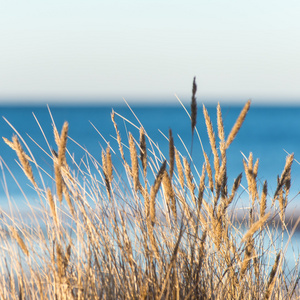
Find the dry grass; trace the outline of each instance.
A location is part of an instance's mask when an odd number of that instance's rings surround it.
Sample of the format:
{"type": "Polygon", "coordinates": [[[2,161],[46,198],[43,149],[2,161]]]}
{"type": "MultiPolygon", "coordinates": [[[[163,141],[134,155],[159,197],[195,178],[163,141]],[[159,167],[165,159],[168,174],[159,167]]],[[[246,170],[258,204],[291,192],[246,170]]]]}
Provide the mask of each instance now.
{"type": "MultiPolygon", "coordinates": [[[[283,231],[290,236],[293,232],[289,228],[284,218],[290,189],[293,155],[288,156],[274,196],[269,196],[266,181],[263,185],[257,180],[258,160],[254,163],[253,153],[244,162],[244,169],[247,184],[245,188],[241,187],[242,174],[235,179],[232,187],[228,186],[226,153],[244,121],[251,104],[248,100],[226,140],[220,104],[217,108],[217,135],[213,129],[212,122],[205,107],[203,109],[211,148],[202,153],[202,170],[199,174],[191,158],[183,156],[176,147],[171,129],[169,133],[169,160],[158,150],[159,155],[152,149],[156,146],[143,127],[138,126],[138,132],[128,133],[127,141],[122,141],[117,125],[116,114],[112,112],[112,119],[116,132],[116,144],[120,152],[119,156],[113,150],[113,140],[102,152],[101,163],[86,150],[86,157],[77,162],[67,150],[68,124],[64,124],[61,136],[53,123],[58,152],[44,150],[52,161],[55,178],[50,177],[51,171],[42,170],[35,162],[34,156],[25,153],[18,139],[14,135],[12,143],[5,138],[6,143],[15,151],[25,174],[40,200],[40,211],[32,210],[31,225],[23,221],[21,215],[1,213],[0,299],[299,299],[299,271],[297,262],[292,270],[285,264],[283,237],[283,231]],[[236,218],[235,206],[239,198],[245,191],[249,193],[249,207],[242,218],[236,218]],[[33,178],[32,166],[37,168],[39,177],[33,178]],[[275,219],[278,215],[282,226],[276,226],[275,219]],[[47,186],[49,178],[55,183],[47,186]],[[113,163],[121,160],[121,167],[113,163]],[[212,163],[209,158],[212,153],[212,163]]],[[[196,128],[196,84],[194,80],[192,99],[192,133],[196,128]]]]}

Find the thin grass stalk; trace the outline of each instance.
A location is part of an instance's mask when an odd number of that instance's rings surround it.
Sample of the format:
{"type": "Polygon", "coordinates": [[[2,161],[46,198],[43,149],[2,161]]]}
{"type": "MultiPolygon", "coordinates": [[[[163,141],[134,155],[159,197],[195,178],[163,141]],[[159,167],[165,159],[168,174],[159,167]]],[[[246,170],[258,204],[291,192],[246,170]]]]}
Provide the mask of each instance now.
{"type": "Polygon", "coordinates": [[[24,241],[15,228],[11,226],[8,226],[10,232],[12,236],[17,242],[20,247],[25,255],[28,256],[29,256],[29,251],[24,241]]]}
{"type": "Polygon", "coordinates": [[[176,202],[175,195],[170,178],[167,171],[165,169],[162,182],[164,194],[166,199],[167,203],[171,210],[175,221],[177,220],[177,215],[176,202]]]}
{"type": "Polygon", "coordinates": [[[62,202],[63,198],[63,187],[64,185],[62,177],[61,170],[60,166],[56,163],[54,163],[54,170],[55,176],[56,190],[57,196],[59,201],[62,202]]]}
{"type": "Polygon", "coordinates": [[[170,179],[172,180],[174,170],[175,152],[174,141],[171,128],[170,130],[169,128],[169,169],[170,179]]]}
{"type": "Polygon", "coordinates": [[[115,114],[114,110],[112,110],[111,117],[112,121],[114,125],[117,136],[117,141],[119,146],[119,150],[121,155],[121,157],[124,162],[126,161],[125,159],[123,147],[120,134],[116,123],[115,120],[115,114]]]}
{"type": "Polygon", "coordinates": [[[267,200],[266,202],[267,196],[267,181],[265,181],[263,185],[263,188],[261,196],[260,205],[260,217],[263,217],[265,215],[267,204],[267,200]]]}
{"type": "Polygon", "coordinates": [[[147,151],[146,144],[145,131],[143,127],[141,127],[140,130],[140,157],[142,164],[144,174],[144,178],[146,178],[147,174],[147,151]]]}
{"type": "Polygon", "coordinates": [[[218,136],[221,142],[225,142],[225,136],[223,120],[222,115],[220,104],[218,101],[217,110],[217,122],[218,132],[218,136]]]}
{"type": "MultiPolygon", "coordinates": [[[[16,151],[17,149],[14,144],[14,143],[8,140],[7,138],[3,137],[2,137],[4,141],[12,150],[16,151]]],[[[33,161],[28,155],[24,153],[25,158],[29,161],[31,162],[33,161]]]]}
{"type": "Polygon", "coordinates": [[[205,168],[205,164],[203,164],[202,168],[202,172],[201,174],[199,187],[198,192],[198,199],[197,197],[198,203],[197,202],[198,208],[198,213],[200,212],[202,205],[203,196],[205,187],[205,173],[206,175],[205,170],[206,170],[205,168]]]}
{"type": "Polygon", "coordinates": [[[113,180],[113,166],[111,156],[110,148],[110,144],[108,142],[108,145],[106,149],[106,170],[108,179],[111,184],[113,180]]]}
{"type": "Polygon", "coordinates": [[[291,168],[294,158],[294,154],[289,154],[286,159],[286,163],[284,169],[282,173],[279,181],[274,195],[274,200],[277,197],[279,192],[282,188],[285,183],[286,179],[289,179],[290,177],[291,168]]]}
{"type": "Polygon", "coordinates": [[[271,298],[273,290],[275,283],[275,278],[277,270],[279,264],[279,260],[281,255],[281,253],[278,253],[275,260],[274,264],[270,273],[268,282],[266,292],[264,296],[264,300],[267,300],[271,298]]]}
{"type": "Polygon", "coordinates": [[[177,168],[178,175],[179,181],[180,184],[182,189],[184,189],[184,180],[183,169],[180,158],[178,150],[175,147],[175,160],[177,168]]]}
{"type": "Polygon", "coordinates": [[[232,143],[241,127],[249,110],[251,102],[249,99],[243,108],[232,129],[227,138],[226,143],[226,147],[224,148],[228,149],[231,143],[232,143]]]}
{"type": "Polygon", "coordinates": [[[34,186],[35,187],[37,187],[37,184],[34,178],[33,172],[29,162],[27,158],[28,157],[25,153],[17,137],[18,136],[13,136],[12,140],[16,153],[23,168],[23,170],[26,176],[34,186]]]}
{"type": "Polygon", "coordinates": [[[248,238],[245,247],[245,251],[244,258],[241,264],[240,272],[240,276],[243,277],[244,277],[245,274],[252,256],[253,248],[253,238],[248,238]]]}
{"type": "Polygon", "coordinates": [[[190,165],[185,157],[184,156],[183,161],[184,167],[186,180],[188,189],[189,189],[193,203],[196,204],[195,188],[195,184],[193,182],[193,178],[191,170],[190,165]]]}
{"type": "Polygon", "coordinates": [[[209,184],[209,188],[213,194],[214,188],[214,184],[213,179],[211,166],[207,155],[204,151],[203,153],[205,160],[206,165],[206,169],[208,176],[209,184]]]}
{"type": "Polygon", "coordinates": [[[56,225],[58,225],[58,221],[57,217],[56,206],[54,201],[52,195],[50,188],[47,188],[47,197],[49,204],[51,213],[54,221],[56,225]]]}
{"type": "MultiPolygon", "coordinates": [[[[104,179],[108,196],[111,197],[111,193],[112,193],[111,189],[112,175],[112,170],[111,157],[109,158],[108,159],[107,154],[111,155],[110,154],[109,150],[107,150],[106,153],[106,155],[104,151],[102,151],[102,167],[104,175],[104,179]]],[[[108,147],[107,149],[109,149],[109,145],[108,147]]]]}
{"type": "Polygon", "coordinates": [[[137,151],[135,145],[135,143],[133,137],[131,133],[129,133],[129,144],[131,163],[131,173],[133,180],[134,188],[137,193],[139,186],[140,183],[139,180],[139,171],[138,160],[137,151]]]}
{"type": "Polygon", "coordinates": [[[61,166],[65,163],[66,159],[65,155],[66,149],[67,140],[68,136],[68,122],[64,122],[60,137],[60,143],[58,149],[58,165],[61,166]]]}
{"type": "Polygon", "coordinates": [[[159,172],[158,172],[154,183],[150,191],[150,217],[152,225],[153,226],[155,222],[156,216],[155,210],[156,196],[160,187],[163,177],[164,172],[166,168],[166,159],[161,166],[159,172]]]}
{"type": "Polygon", "coordinates": [[[266,214],[253,224],[243,237],[241,241],[242,242],[246,241],[247,240],[254,235],[255,232],[263,226],[268,219],[271,213],[270,212],[266,214]]]}
{"type": "Polygon", "coordinates": [[[193,137],[195,126],[196,128],[197,114],[197,104],[195,94],[196,96],[197,88],[196,81],[196,77],[194,77],[193,82],[192,94],[191,109],[191,123],[192,135],[193,137]]]}
{"type": "Polygon", "coordinates": [[[216,141],[214,132],[211,120],[205,107],[203,103],[203,112],[206,126],[210,143],[212,152],[214,156],[214,160],[215,178],[217,179],[219,175],[220,163],[220,161],[216,145],[216,141]]]}

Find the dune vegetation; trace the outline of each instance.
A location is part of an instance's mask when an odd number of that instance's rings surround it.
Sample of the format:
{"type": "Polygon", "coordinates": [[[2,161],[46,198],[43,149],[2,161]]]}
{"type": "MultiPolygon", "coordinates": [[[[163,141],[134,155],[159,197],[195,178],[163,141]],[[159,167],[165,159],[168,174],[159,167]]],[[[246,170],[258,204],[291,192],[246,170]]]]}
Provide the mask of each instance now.
{"type": "Polygon", "coordinates": [[[192,151],[194,141],[201,141],[197,129],[197,114],[200,118],[196,98],[197,85],[194,79],[190,115],[192,138],[188,155],[182,155],[174,143],[173,133],[170,128],[168,139],[169,152],[164,154],[139,122],[136,126],[139,135],[128,132],[127,136],[121,136],[118,125],[127,120],[113,111],[111,117],[116,137],[107,143],[98,159],[85,150],[86,155],[78,162],[68,150],[68,122],[58,131],[53,120],[53,130],[57,149],[49,147],[43,151],[46,157],[50,157],[53,163],[48,171],[40,167],[23,137],[16,130],[12,138],[4,137],[8,147],[1,151],[15,151],[19,163],[39,200],[39,210],[31,208],[31,222],[26,224],[16,212],[13,216],[1,210],[0,299],[300,299],[298,260],[292,269],[287,267],[283,234],[292,235],[295,228],[289,226],[285,216],[291,183],[291,168],[293,161],[293,154],[287,156],[275,193],[271,195],[266,182],[260,183],[257,179],[259,165],[251,153],[244,161],[244,170],[229,187],[227,176],[227,153],[245,119],[251,103],[246,103],[228,135],[225,136],[221,108],[217,105],[217,129],[214,130],[209,114],[203,104],[203,114],[210,143],[210,149],[202,149],[202,153],[192,151]],[[249,206],[242,217],[235,214],[234,206],[242,192],[249,198],[249,206]],[[194,165],[193,155],[202,155],[203,166],[194,165]],[[241,186],[242,176],[246,178],[247,186],[241,186]]]}

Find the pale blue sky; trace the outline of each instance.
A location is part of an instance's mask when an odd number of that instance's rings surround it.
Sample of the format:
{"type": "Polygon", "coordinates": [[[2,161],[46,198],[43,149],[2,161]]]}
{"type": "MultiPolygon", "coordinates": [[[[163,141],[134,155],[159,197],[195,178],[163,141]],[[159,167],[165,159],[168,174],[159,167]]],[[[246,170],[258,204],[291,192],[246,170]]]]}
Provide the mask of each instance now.
{"type": "Polygon", "coordinates": [[[243,102],[250,97],[255,103],[264,99],[285,101],[289,99],[300,103],[300,0],[294,0],[241,0],[155,1],[128,1],[54,0],[50,1],[34,0],[29,1],[0,0],[0,103],[5,99],[29,99],[48,102],[52,99],[90,99],[105,100],[109,98],[121,101],[123,97],[129,101],[139,99],[169,99],[173,102],[175,93],[184,100],[190,99],[193,76],[197,76],[198,88],[198,99],[234,100],[243,102]]]}

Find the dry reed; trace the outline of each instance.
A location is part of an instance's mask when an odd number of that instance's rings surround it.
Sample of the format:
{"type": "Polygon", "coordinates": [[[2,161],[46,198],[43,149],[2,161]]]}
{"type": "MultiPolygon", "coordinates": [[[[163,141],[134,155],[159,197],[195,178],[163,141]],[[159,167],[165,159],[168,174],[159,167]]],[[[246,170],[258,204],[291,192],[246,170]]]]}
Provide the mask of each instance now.
{"type": "Polygon", "coordinates": [[[191,110],[191,119],[192,135],[194,134],[194,130],[196,126],[197,116],[197,104],[195,94],[196,96],[197,88],[196,81],[196,77],[194,77],[193,84],[192,93],[191,110]]]}
{"type": "Polygon", "coordinates": [[[247,240],[254,235],[255,232],[263,226],[270,216],[270,213],[267,213],[251,226],[249,230],[246,233],[242,239],[241,242],[243,242],[247,240]]]}
{"type": "Polygon", "coordinates": [[[135,143],[133,137],[131,133],[129,133],[129,144],[131,163],[131,173],[133,180],[134,188],[137,193],[139,186],[139,171],[138,160],[137,151],[135,145],[135,143]]]}
{"type": "Polygon", "coordinates": [[[52,195],[50,188],[48,188],[47,191],[47,197],[49,204],[52,216],[56,225],[58,225],[58,221],[57,217],[56,206],[54,201],[52,195]]]}
{"type": "Polygon", "coordinates": [[[178,175],[180,186],[181,184],[182,189],[184,189],[184,180],[183,169],[180,158],[179,154],[177,149],[175,147],[175,160],[177,168],[178,175]]]}
{"type": "Polygon", "coordinates": [[[146,178],[147,174],[147,151],[146,144],[145,131],[143,127],[141,127],[140,130],[140,156],[142,164],[144,174],[144,178],[146,178]]]}
{"type": "MultiPolygon", "coordinates": [[[[198,152],[188,153],[189,160],[175,147],[172,130],[169,130],[169,159],[165,161],[165,154],[146,133],[140,122],[136,127],[139,131],[139,156],[137,152],[137,144],[127,127],[128,139],[123,146],[113,111],[111,117],[115,129],[120,161],[125,171],[112,163],[111,152],[115,153],[109,142],[105,141],[106,147],[102,152],[102,165],[86,149],[86,155],[77,162],[76,155],[70,155],[71,164],[67,165],[66,157],[68,134],[68,124],[64,125],[60,136],[53,124],[54,135],[58,148],[57,153],[52,149],[55,177],[50,177],[48,172],[40,167],[22,138],[38,170],[42,170],[34,187],[41,205],[38,214],[30,217],[30,225],[26,224],[22,218],[1,210],[1,229],[0,266],[0,298],[7,299],[162,299],[293,299],[299,299],[299,270],[297,265],[291,270],[284,267],[286,263],[284,255],[284,234],[291,235],[284,217],[291,185],[291,167],[294,155],[288,156],[273,199],[279,201],[279,208],[273,205],[267,213],[268,184],[259,182],[258,169],[259,161],[254,162],[252,152],[244,162],[245,173],[248,186],[244,188],[241,182],[243,174],[237,175],[230,192],[227,187],[232,178],[227,178],[227,152],[242,124],[250,106],[248,100],[226,141],[220,103],[217,107],[217,133],[213,129],[212,122],[204,106],[204,117],[209,138],[209,145],[214,165],[213,170],[207,154],[203,150],[202,171],[198,175],[198,152]],[[245,189],[249,194],[250,205],[240,215],[239,199],[245,195],[245,189]],[[281,230],[277,231],[275,217],[279,212],[282,222],[281,230]],[[56,185],[57,198],[51,193],[51,184],[56,185]],[[142,184],[139,180],[139,158],[141,162],[142,184]],[[123,147],[129,150],[130,157],[125,158],[123,147]],[[11,246],[11,236],[15,245],[22,251],[11,246]],[[147,153],[146,138],[150,145],[147,153]],[[45,173],[48,180],[42,179],[45,173]],[[216,136],[220,140],[217,146],[216,136]],[[272,253],[278,253],[275,259],[272,253]],[[257,190],[261,190],[260,198],[257,190]],[[62,203],[57,207],[58,200],[62,203]]],[[[194,78],[191,110],[192,132],[196,125],[196,84],[194,78]]],[[[19,158],[24,171],[30,159],[23,151],[19,158]]],[[[4,140],[7,144],[18,153],[19,142],[4,140]]]]}
{"type": "Polygon", "coordinates": [[[25,153],[17,137],[18,136],[13,136],[12,140],[13,144],[13,149],[15,150],[21,164],[24,172],[27,177],[36,188],[37,186],[36,181],[35,181],[32,169],[29,162],[28,157],[25,153]]]}
{"type": "Polygon", "coordinates": [[[24,241],[18,232],[14,227],[10,226],[9,225],[9,230],[12,236],[17,242],[20,247],[25,255],[28,256],[29,256],[29,251],[24,241]]]}
{"type": "Polygon", "coordinates": [[[281,255],[281,253],[278,253],[276,257],[275,262],[273,266],[269,276],[269,280],[267,285],[267,289],[264,298],[264,300],[270,299],[271,295],[272,297],[272,292],[274,287],[275,281],[275,277],[277,269],[279,264],[279,260],[281,255]]]}
{"type": "Polygon", "coordinates": [[[169,167],[170,179],[172,179],[174,170],[175,153],[174,141],[171,128],[170,130],[169,128],[169,162],[170,166],[169,167]]]}
{"type": "Polygon", "coordinates": [[[156,176],[155,181],[152,187],[151,186],[150,197],[150,217],[152,225],[154,225],[155,221],[155,214],[156,216],[155,210],[156,196],[160,187],[163,177],[166,167],[166,161],[164,161],[160,168],[160,169],[156,176]]]}
{"type": "Polygon", "coordinates": [[[244,121],[250,107],[251,102],[252,101],[248,100],[241,112],[232,129],[227,138],[226,143],[226,149],[228,149],[231,143],[232,143],[241,127],[244,121]]]}
{"type": "Polygon", "coordinates": [[[219,175],[220,161],[216,145],[216,141],[214,132],[211,120],[206,109],[204,105],[203,106],[203,112],[206,126],[208,134],[209,140],[214,157],[214,164],[215,174],[215,178],[218,178],[219,175]]]}

